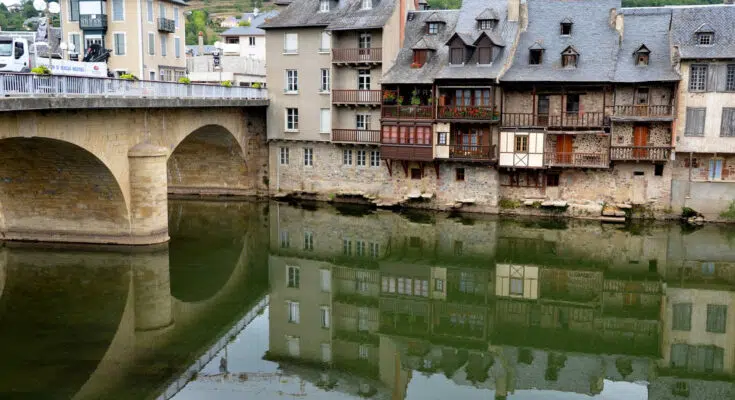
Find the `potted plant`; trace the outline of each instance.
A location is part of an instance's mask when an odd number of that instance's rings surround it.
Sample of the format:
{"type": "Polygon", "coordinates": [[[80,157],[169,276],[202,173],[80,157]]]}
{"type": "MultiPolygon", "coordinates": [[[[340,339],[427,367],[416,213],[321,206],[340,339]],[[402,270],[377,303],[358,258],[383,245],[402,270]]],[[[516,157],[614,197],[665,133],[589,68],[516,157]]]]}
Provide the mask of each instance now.
{"type": "Polygon", "coordinates": [[[415,69],[421,68],[422,66],[422,64],[416,63],[412,63],[410,66],[410,68],[415,69]]]}
{"type": "Polygon", "coordinates": [[[53,92],[50,80],[51,75],[51,71],[48,67],[41,65],[43,66],[38,66],[31,69],[31,73],[34,74],[33,80],[35,88],[34,89],[35,92],[48,93],[53,93],[53,92]]]}
{"type": "Polygon", "coordinates": [[[417,106],[421,104],[421,100],[419,96],[418,95],[417,90],[414,89],[412,92],[412,96],[410,101],[411,105],[417,106]]]}
{"type": "Polygon", "coordinates": [[[232,87],[232,82],[228,80],[226,80],[221,82],[221,86],[229,88],[232,87]]]}
{"type": "Polygon", "coordinates": [[[127,74],[121,74],[119,78],[123,80],[133,81],[137,81],[138,79],[135,75],[130,73],[125,73],[127,74]]]}
{"type": "Polygon", "coordinates": [[[384,90],[383,93],[383,103],[388,105],[395,104],[396,98],[396,92],[394,91],[388,90],[384,90]]]}
{"type": "Polygon", "coordinates": [[[187,77],[181,77],[178,79],[178,83],[187,85],[191,84],[191,80],[187,77]]]}
{"type": "Polygon", "coordinates": [[[51,75],[51,70],[47,67],[43,65],[39,66],[38,66],[31,69],[31,72],[36,75],[51,75]]]}
{"type": "Polygon", "coordinates": [[[262,87],[260,83],[258,82],[256,82],[252,84],[251,87],[256,89],[260,89],[262,87]]]}

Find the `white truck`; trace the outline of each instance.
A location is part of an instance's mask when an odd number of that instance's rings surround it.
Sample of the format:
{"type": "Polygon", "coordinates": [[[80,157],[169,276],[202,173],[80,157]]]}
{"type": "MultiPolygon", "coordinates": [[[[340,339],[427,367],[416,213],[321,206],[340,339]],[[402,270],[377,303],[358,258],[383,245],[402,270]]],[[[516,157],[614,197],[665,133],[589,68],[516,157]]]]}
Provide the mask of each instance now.
{"type": "Polygon", "coordinates": [[[72,61],[60,59],[49,59],[47,54],[39,55],[39,49],[48,49],[47,45],[39,45],[36,41],[36,33],[32,31],[16,32],[0,31],[0,72],[29,72],[33,68],[39,66],[47,66],[55,75],[63,75],[97,77],[108,77],[108,70],[106,62],[94,62],[72,61]]]}

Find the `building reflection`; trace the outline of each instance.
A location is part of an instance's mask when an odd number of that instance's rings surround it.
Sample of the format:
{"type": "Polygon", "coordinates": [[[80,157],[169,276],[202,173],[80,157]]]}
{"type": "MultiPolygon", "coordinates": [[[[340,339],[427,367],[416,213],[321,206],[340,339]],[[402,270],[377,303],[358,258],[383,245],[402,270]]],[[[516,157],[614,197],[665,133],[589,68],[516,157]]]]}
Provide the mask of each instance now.
{"type": "Polygon", "coordinates": [[[462,217],[425,214],[372,213],[360,216],[274,205],[270,208],[271,250],[269,264],[271,288],[270,359],[310,365],[323,371],[344,370],[352,372],[354,387],[390,394],[392,399],[404,399],[414,374],[442,374],[456,384],[491,389],[499,399],[523,390],[550,390],[591,395],[603,393],[606,382],[648,382],[648,399],[670,399],[679,396],[704,399],[729,398],[734,394],[731,381],[735,375],[735,319],[732,315],[735,280],[735,244],[714,226],[686,233],[677,226],[652,226],[644,230],[572,221],[509,221],[486,217],[462,217]]]}

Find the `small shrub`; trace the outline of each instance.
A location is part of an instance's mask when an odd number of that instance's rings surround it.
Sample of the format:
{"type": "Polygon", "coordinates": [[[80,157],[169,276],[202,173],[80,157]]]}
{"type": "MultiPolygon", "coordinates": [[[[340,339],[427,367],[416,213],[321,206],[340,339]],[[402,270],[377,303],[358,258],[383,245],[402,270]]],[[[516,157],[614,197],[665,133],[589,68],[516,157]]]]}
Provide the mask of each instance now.
{"type": "Polygon", "coordinates": [[[685,218],[695,217],[699,215],[700,214],[691,208],[687,207],[683,207],[682,210],[682,217],[685,218]]]}
{"type": "Polygon", "coordinates": [[[262,85],[260,83],[256,82],[252,84],[251,87],[254,88],[258,89],[262,87],[262,85]]]}
{"type": "Polygon", "coordinates": [[[735,201],[731,201],[731,202],[726,210],[720,213],[720,217],[724,219],[731,220],[735,220],[735,201]]]}
{"type": "Polygon", "coordinates": [[[507,199],[500,199],[499,204],[500,208],[509,209],[517,208],[521,206],[521,202],[517,200],[507,199]]]}
{"type": "Polygon", "coordinates": [[[243,27],[247,27],[251,26],[251,25],[250,21],[246,20],[245,20],[238,22],[238,26],[243,27]]]}
{"type": "Polygon", "coordinates": [[[228,80],[224,80],[226,81],[221,82],[221,86],[226,87],[232,87],[232,82],[228,80]]]}
{"type": "Polygon", "coordinates": [[[187,85],[191,83],[191,80],[187,77],[181,77],[178,79],[178,83],[183,84],[187,84],[187,85]]]}
{"type": "Polygon", "coordinates": [[[139,79],[135,76],[136,75],[131,74],[122,74],[119,78],[123,80],[127,80],[134,81],[139,79]]]}
{"type": "Polygon", "coordinates": [[[51,71],[48,67],[44,66],[38,66],[33,68],[32,67],[31,71],[33,74],[40,75],[51,75],[51,71]]]}

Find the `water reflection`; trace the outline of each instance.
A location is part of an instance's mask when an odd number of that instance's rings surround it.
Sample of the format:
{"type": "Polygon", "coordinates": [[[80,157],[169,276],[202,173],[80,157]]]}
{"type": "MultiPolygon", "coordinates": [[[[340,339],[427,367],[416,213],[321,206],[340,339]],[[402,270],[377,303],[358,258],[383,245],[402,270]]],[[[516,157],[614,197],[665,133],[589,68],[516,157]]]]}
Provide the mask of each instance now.
{"type": "MultiPolygon", "coordinates": [[[[353,216],[346,212],[312,211],[275,204],[270,211],[270,259],[271,304],[269,326],[270,346],[265,358],[288,365],[312,365],[315,370],[353,372],[353,384],[378,397],[402,398],[442,398],[456,396],[461,387],[473,388],[481,398],[574,398],[574,394],[621,399],[669,399],[679,396],[704,399],[732,398],[733,392],[735,321],[732,302],[735,279],[735,231],[711,225],[693,232],[672,224],[626,227],[576,221],[510,220],[473,216],[381,213],[353,216]]],[[[328,383],[328,374],[314,382],[328,383]]]]}

